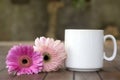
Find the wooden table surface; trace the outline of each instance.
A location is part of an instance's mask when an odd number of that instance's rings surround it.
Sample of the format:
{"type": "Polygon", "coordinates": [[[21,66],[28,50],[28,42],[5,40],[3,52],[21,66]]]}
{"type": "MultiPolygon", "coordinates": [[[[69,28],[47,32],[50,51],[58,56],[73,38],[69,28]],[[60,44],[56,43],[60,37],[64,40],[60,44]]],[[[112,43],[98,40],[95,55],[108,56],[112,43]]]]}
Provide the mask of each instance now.
{"type": "MultiPolygon", "coordinates": [[[[34,43],[32,42],[0,42],[0,80],[120,80],[120,41],[117,41],[118,47],[117,57],[115,58],[116,59],[110,62],[104,60],[104,66],[100,71],[94,72],[76,72],[70,71],[63,69],[60,70],[56,72],[42,73],[31,75],[23,75],[19,76],[9,75],[6,68],[5,67],[5,60],[7,53],[11,46],[15,45],[16,44],[22,43],[23,44],[28,44],[32,45],[34,43]]],[[[108,56],[110,56],[112,53],[113,48],[112,45],[113,45],[111,41],[107,41],[105,44],[105,50],[108,56]]]]}

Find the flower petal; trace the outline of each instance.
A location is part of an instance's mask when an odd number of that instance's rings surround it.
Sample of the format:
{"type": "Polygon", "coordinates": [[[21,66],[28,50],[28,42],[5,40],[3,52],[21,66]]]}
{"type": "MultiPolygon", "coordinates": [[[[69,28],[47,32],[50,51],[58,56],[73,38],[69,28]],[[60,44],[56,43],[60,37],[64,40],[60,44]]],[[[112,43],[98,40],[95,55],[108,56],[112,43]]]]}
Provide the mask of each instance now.
{"type": "Polygon", "coordinates": [[[43,71],[46,72],[55,71],[59,69],[60,67],[61,69],[61,65],[63,65],[66,58],[66,52],[65,54],[64,44],[59,40],[54,40],[53,38],[49,38],[41,37],[40,38],[39,42],[40,41],[39,45],[38,43],[36,47],[36,45],[35,43],[34,49],[35,51],[40,52],[42,52],[40,53],[44,56],[47,52],[50,56],[50,60],[48,62],[44,62],[43,67],[43,71]]]}
{"type": "Polygon", "coordinates": [[[12,73],[16,72],[18,74],[16,75],[26,74],[30,74],[37,73],[42,70],[43,62],[43,57],[40,52],[35,52],[33,48],[33,46],[25,45],[16,45],[18,46],[13,46],[9,51],[7,56],[6,57],[6,67],[8,68],[8,72],[10,73],[14,72],[12,73]],[[22,61],[24,59],[28,61],[24,63],[22,61]]]}

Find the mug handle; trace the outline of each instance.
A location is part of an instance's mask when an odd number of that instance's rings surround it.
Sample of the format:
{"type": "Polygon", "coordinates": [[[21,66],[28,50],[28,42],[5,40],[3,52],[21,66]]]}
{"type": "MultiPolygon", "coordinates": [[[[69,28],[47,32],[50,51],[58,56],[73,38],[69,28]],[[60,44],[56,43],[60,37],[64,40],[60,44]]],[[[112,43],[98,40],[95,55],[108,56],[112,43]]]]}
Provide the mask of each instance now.
{"type": "Polygon", "coordinates": [[[113,53],[111,57],[107,57],[105,51],[104,54],[104,59],[108,61],[112,61],[116,56],[117,52],[117,47],[116,38],[115,40],[114,36],[110,35],[105,35],[104,38],[104,43],[108,37],[109,38],[112,40],[114,47],[113,53]]]}

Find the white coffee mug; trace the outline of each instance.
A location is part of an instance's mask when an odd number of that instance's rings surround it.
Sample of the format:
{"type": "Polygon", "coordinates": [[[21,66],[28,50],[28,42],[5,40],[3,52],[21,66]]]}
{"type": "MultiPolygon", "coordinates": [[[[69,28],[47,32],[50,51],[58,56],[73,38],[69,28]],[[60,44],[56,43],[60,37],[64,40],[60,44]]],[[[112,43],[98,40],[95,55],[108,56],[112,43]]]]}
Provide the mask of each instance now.
{"type": "Polygon", "coordinates": [[[66,66],[69,70],[78,71],[96,71],[102,68],[103,66],[103,59],[107,60],[108,61],[112,61],[115,57],[117,52],[117,48],[116,39],[111,35],[105,35],[104,37],[104,31],[102,30],[93,30],[87,29],[89,30],[73,29],[66,29],[65,32],[65,49],[67,53],[66,66]],[[111,57],[107,57],[105,52],[104,51],[104,43],[108,37],[109,38],[113,41],[114,46],[113,55],[111,57]]]}

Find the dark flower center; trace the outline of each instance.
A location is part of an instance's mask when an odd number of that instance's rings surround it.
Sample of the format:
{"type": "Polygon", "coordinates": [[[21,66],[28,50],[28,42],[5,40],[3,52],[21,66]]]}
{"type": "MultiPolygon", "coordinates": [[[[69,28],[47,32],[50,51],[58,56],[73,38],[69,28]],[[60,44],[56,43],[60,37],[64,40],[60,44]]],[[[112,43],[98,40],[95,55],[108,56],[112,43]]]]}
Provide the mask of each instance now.
{"type": "Polygon", "coordinates": [[[46,61],[48,61],[50,59],[47,54],[46,56],[45,54],[44,59],[46,61]]]}
{"type": "Polygon", "coordinates": [[[27,64],[29,62],[25,59],[23,59],[22,62],[23,64],[27,64]]]}
{"type": "Polygon", "coordinates": [[[49,54],[50,53],[46,52],[44,54],[43,60],[44,58],[44,62],[47,62],[51,59],[49,54]]]}
{"type": "Polygon", "coordinates": [[[22,56],[18,59],[18,60],[20,67],[30,67],[32,64],[32,60],[29,56],[25,55],[24,55],[22,56]]]}

